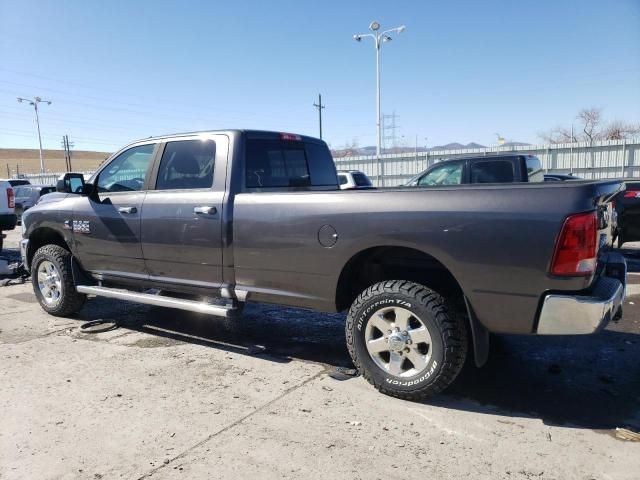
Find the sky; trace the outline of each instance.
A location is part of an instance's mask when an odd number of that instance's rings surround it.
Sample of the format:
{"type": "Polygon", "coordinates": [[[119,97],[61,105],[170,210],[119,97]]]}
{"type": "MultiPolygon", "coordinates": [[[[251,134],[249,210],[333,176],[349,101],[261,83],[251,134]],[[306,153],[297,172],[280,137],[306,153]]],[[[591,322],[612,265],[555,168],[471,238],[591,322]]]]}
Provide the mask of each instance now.
{"type": "Polygon", "coordinates": [[[601,107],[606,119],[640,123],[640,0],[432,1],[338,1],[172,1],[0,0],[0,148],[38,148],[33,108],[15,98],[39,96],[53,103],[39,107],[44,148],[60,148],[62,134],[68,134],[76,149],[114,151],[130,141],[149,136],[206,129],[257,128],[318,136],[317,94],[322,93],[324,139],[335,149],[354,143],[362,147],[376,144],[375,51],[371,38],[355,43],[353,34],[367,32],[371,20],[378,20],[384,29],[406,24],[406,30],[381,47],[382,111],[396,116],[398,142],[408,145],[433,146],[450,142],[496,144],[496,132],[508,140],[541,143],[538,133],[560,125],[570,126],[580,108],[601,107]]]}

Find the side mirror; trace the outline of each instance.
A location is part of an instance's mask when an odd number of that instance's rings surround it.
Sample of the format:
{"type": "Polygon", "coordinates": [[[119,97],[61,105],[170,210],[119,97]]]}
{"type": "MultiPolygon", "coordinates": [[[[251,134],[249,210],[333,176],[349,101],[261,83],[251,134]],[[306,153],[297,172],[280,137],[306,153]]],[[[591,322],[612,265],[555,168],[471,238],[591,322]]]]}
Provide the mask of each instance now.
{"type": "Polygon", "coordinates": [[[84,194],[85,190],[85,185],[84,176],[79,173],[66,173],[58,179],[56,189],[58,192],[76,194],[84,194]]]}

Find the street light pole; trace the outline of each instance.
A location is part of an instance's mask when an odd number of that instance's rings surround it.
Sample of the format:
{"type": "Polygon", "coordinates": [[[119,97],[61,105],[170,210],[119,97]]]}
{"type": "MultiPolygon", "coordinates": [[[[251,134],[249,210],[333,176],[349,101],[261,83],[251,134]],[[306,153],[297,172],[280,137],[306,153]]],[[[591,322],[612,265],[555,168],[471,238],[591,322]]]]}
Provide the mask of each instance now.
{"type": "Polygon", "coordinates": [[[51,106],[52,101],[44,100],[40,97],[36,96],[31,100],[26,98],[18,97],[17,99],[19,103],[27,102],[34,107],[36,119],[37,128],[39,144],[40,170],[41,173],[45,173],[44,160],[40,129],[38,108],[38,104],[43,102],[51,106]]]}
{"type": "Polygon", "coordinates": [[[374,21],[368,26],[372,33],[368,34],[356,34],[353,38],[359,42],[365,37],[371,37],[374,41],[374,45],[376,52],[376,119],[377,135],[376,154],[378,166],[377,177],[377,182],[379,186],[383,186],[383,179],[384,173],[381,155],[381,145],[382,141],[381,124],[381,95],[380,72],[380,50],[383,42],[388,42],[392,40],[391,34],[394,33],[398,34],[403,32],[406,28],[404,25],[383,31],[379,34],[380,26],[378,21],[374,21]]]}

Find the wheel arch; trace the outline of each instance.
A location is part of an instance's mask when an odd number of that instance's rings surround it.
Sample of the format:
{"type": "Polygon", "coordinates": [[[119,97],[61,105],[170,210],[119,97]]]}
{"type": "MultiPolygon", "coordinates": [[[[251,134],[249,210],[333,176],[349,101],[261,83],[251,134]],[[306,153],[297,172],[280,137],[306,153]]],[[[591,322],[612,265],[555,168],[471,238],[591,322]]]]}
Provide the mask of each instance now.
{"type": "Polygon", "coordinates": [[[50,244],[55,244],[71,252],[70,246],[62,233],[52,228],[43,226],[35,229],[29,234],[29,242],[27,250],[27,265],[31,265],[33,257],[36,251],[43,246],[50,244]]]}
{"type": "Polygon", "coordinates": [[[360,251],[352,256],[344,265],[339,276],[335,293],[335,305],[337,311],[345,311],[363,290],[377,283],[388,280],[409,280],[423,285],[450,299],[460,311],[465,312],[474,351],[476,365],[481,366],[487,361],[489,336],[488,332],[478,319],[468,298],[465,294],[462,287],[448,267],[433,255],[414,248],[402,246],[375,246],[360,251]]]}

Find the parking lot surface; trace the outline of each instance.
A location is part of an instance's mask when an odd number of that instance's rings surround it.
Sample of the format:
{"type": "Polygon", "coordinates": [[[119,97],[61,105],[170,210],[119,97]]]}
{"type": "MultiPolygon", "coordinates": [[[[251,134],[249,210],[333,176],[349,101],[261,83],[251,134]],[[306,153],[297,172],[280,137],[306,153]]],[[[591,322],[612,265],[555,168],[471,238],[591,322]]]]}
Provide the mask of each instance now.
{"type": "MultiPolygon", "coordinates": [[[[0,411],[0,479],[77,478],[324,478],[553,479],[638,479],[640,474],[640,442],[634,442],[632,432],[640,431],[640,293],[640,265],[632,248],[625,250],[631,269],[624,318],[599,335],[568,338],[499,336],[492,339],[490,363],[482,369],[468,368],[448,392],[421,404],[379,395],[362,377],[330,376],[339,367],[351,367],[344,343],[344,316],[249,304],[242,319],[231,322],[185,312],[103,299],[91,299],[75,319],[54,318],[41,311],[29,283],[0,287],[0,411]]],[[[18,233],[10,232],[3,254],[15,255],[18,233]]]]}

